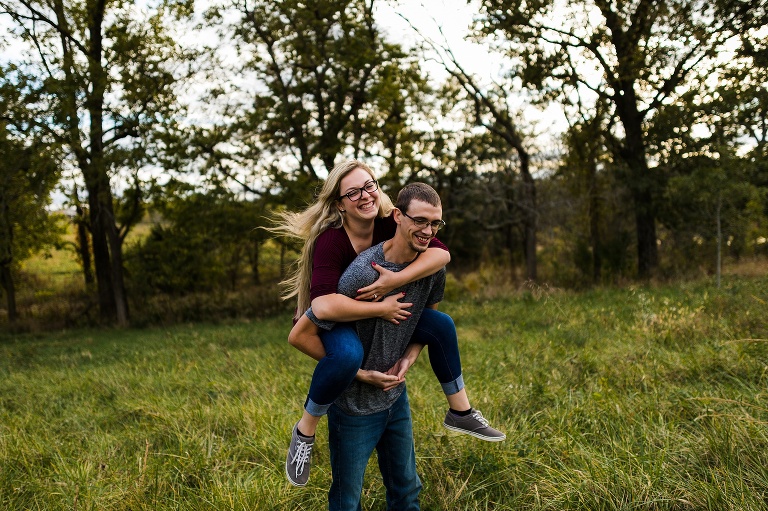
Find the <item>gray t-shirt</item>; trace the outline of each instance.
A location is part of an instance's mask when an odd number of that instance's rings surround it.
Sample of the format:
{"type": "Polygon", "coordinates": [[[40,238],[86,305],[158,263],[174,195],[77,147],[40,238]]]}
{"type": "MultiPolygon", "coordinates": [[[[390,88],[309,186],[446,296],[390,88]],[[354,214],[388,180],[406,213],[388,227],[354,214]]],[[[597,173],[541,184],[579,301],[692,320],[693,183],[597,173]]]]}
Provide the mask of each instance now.
{"type": "MultiPolygon", "coordinates": [[[[362,369],[384,372],[391,368],[404,353],[418,322],[424,307],[440,302],[443,297],[445,282],[445,268],[430,276],[425,277],[395,290],[391,294],[406,292],[401,301],[413,303],[409,310],[413,315],[398,325],[378,318],[365,319],[354,322],[364,349],[362,369]]],[[[388,409],[400,396],[406,387],[404,383],[386,392],[377,387],[355,380],[334,403],[346,413],[352,415],[368,415],[388,409]]],[[[409,264],[397,264],[385,261],[382,242],[359,254],[342,275],[338,285],[338,293],[351,297],[357,296],[357,290],[372,283],[378,278],[379,274],[370,264],[374,261],[387,270],[399,272],[409,264]]],[[[319,320],[309,308],[305,314],[319,327],[328,330],[334,326],[335,322],[319,320]]]]}

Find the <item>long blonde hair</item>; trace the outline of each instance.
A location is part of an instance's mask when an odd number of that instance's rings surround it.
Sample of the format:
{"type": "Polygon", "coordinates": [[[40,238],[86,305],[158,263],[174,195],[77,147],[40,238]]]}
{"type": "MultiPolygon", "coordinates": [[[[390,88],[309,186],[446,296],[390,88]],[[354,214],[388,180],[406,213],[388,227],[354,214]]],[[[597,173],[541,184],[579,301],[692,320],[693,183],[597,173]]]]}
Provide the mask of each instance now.
{"type": "MultiPolygon", "coordinates": [[[[285,300],[297,296],[296,320],[310,307],[310,289],[315,243],[319,235],[328,229],[342,227],[344,223],[344,215],[336,206],[340,192],[340,181],[348,174],[359,167],[376,179],[372,170],[365,164],[356,160],[347,160],[336,165],[329,174],[313,204],[299,212],[282,212],[277,215],[277,225],[267,229],[272,232],[286,237],[301,240],[303,245],[300,257],[294,264],[288,275],[280,284],[284,289],[281,299],[285,300]]],[[[385,217],[391,214],[394,205],[388,195],[380,190],[378,217],[385,217]]]]}

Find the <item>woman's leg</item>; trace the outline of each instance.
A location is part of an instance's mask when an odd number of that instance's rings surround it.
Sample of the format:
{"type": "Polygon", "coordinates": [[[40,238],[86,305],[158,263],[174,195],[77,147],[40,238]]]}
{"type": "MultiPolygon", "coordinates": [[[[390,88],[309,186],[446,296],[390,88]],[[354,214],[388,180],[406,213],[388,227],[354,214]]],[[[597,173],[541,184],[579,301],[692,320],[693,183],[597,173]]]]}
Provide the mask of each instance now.
{"type": "Polygon", "coordinates": [[[452,319],[449,315],[433,309],[424,309],[411,340],[412,343],[422,344],[427,346],[431,366],[444,391],[450,408],[446,415],[444,426],[453,431],[472,435],[487,441],[500,441],[506,438],[503,433],[491,427],[481,413],[471,407],[464,385],[461,366],[456,329],[452,319]]]}
{"type": "Polygon", "coordinates": [[[319,335],[325,349],[326,356],[319,360],[313,374],[304,411],[313,416],[318,417],[325,415],[332,404],[354,379],[362,364],[363,356],[363,348],[353,324],[345,323],[339,323],[330,331],[320,330],[319,335]]]}
{"type": "Polygon", "coordinates": [[[459,408],[451,407],[457,410],[465,410],[470,408],[464,389],[464,384],[456,329],[452,318],[444,313],[433,309],[425,308],[422,313],[410,342],[427,346],[430,365],[450,403],[450,396],[461,394],[465,403],[455,403],[459,405],[467,405],[459,408]]]}
{"type": "Polygon", "coordinates": [[[325,350],[325,356],[320,358],[314,372],[302,417],[293,429],[286,460],[285,471],[290,482],[297,486],[304,486],[308,482],[311,463],[311,451],[313,447],[315,431],[320,420],[336,399],[349,385],[354,379],[362,363],[363,355],[363,348],[355,329],[351,324],[338,323],[331,331],[320,330],[318,334],[325,350]]]}

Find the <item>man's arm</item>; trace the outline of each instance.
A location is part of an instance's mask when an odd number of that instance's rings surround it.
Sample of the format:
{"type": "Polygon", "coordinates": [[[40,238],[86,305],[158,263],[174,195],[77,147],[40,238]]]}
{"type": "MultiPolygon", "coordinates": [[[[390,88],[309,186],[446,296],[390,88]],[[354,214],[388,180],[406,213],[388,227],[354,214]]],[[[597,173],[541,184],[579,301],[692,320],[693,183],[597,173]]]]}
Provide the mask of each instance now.
{"type": "MultiPolygon", "coordinates": [[[[290,332],[288,340],[291,345],[303,353],[313,358],[318,361],[326,355],[325,349],[319,336],[319,327],[312,322],[306,315],[302,315],[290,332]]],[[[356,376],[356,380],[388,390],[397,386],[402,380],[396,375],[375,371],[359,369],[356,376]]]]}
{"type": "MultiPolygon", "coordinates": [[[[401,382],[405,380],[405,376],[409,369],[414,365],[425,345],[416,343],[411,343],[407,346],[403,355],[390,369],[386,371],[386,374],[393,375],[398,377],[398,383],[392,385],[392,388],[401,382]]],[[[436,304],[427,305],[426,308],[437,310],[439,304],[435,303],[436,304]]],[[[388,388],[383,390],[389,390],[388,388]]]]}

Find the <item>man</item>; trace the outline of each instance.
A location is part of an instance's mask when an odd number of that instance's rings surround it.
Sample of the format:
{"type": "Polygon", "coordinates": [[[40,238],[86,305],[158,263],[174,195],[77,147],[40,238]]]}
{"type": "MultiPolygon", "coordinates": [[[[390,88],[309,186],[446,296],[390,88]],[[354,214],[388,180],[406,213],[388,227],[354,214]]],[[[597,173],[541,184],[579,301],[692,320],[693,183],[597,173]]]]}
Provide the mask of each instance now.
{"type": "MultiPolygon", "coordinates": [[[[334,403],[328,412],[329,444],[333,482],[329,491],[329,510],[359,510],[364,473],[373,449],[377,450],[380,469],[386,489],[388,509],[406,511],[419,509],[418,496],[422,486],[416,470],[411,417],[404,377],[419,355],[422,346],[409,343],[417,322],[425,307],[435,308],[444,295],[445,269],[395,290],[392,294],[404,294],[411,303],[411,317],[399,324],[376,318],[357,321],[355,325],[364,349],[363,363],[357,378],[334,403]]],[[[403,188],[398,196],[394,217],[397,227],[394,237],[361,253],[342,275],[338,287],[339,293],[355,297],[357,290],[376,280],[378,273],[372,266],[373,262],[391,271],[400,271],[425,251],[438,229],[443,225],[440,197],[432,188],[422,183],[412,183],[403,188]]],[[[317,319],[310,309],[307,314],[319,327],[329,329],[334,323],[317,319]]]]}

